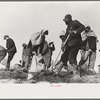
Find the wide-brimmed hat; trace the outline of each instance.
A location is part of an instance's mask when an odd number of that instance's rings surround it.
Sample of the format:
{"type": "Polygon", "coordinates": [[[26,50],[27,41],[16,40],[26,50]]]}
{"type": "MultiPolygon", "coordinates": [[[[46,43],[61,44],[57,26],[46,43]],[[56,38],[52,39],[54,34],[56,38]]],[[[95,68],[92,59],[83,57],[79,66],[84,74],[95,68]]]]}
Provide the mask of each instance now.
{"type": "Polygon", "coordinates": [[[67,14],[63,20],[64,21],[68,20],[66,19],[71,19],[73,17],[69,14],[67,14]]]}

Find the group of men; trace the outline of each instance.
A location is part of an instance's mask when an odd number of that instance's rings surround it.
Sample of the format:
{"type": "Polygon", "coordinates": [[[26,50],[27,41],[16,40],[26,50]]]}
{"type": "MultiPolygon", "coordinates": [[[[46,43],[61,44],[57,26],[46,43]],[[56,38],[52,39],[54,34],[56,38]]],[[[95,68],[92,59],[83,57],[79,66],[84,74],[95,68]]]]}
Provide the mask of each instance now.
{"type": "MultiPolygon", "coordinates": [[[[95,34],[91,29],[90,26],[86,26],[86,27],[81,23],[77,20],[72,20],[72,16],[69,14],[67,14],[63,20],[67,26],[66,31],[67,32],[61,32],[63,33],[59,36],[62,41],[62,44],[61,49],[63,53],[62,53],[59,64],[60,66],[60,70],[57,72],[59,73],[63,67],[68,71],[73,73],[74,77],[76,75],[78,70],[77,57],[79,51],[80,49],[81,54],[81,58],[84,60],[89,59],[88,70],[95,72],[94,69],[96,57],[96,54],[97,38],[95,34]]],[[[37,40],[39,41],[34,42],[33,38],[34,39],[36,39],[35,36],[32,37],[27,45],[25,44],[21,45],[23,46],[23,57],[22,55],[23,61],[24,61],[22,65],[27,69],[25,70],[27,70],[31,63],[32,57],[35,55],[37,55],[41,54],[43,58],[41,61],[43,63],[44,63],[48,70],[48,67],[49,69],[51,65],[52,53],[55,49],[54,44],[53,42],[48,43],[45,38],[46,38],[46,35],[48,35],[48,30],[43,31],[43,30],[39,33],[36,34],[40,34],[36,36],[42,38],[37,40]]],[[[14,41],[7,35],[3,38],[7,40],[7,46],[6,44],[8,54],[8,58],[6,67],[9,71],[10,65],[10,63],[13,57],[17,51],[16,48],[14,41]]]]}
{"type": "Polygon", "coordinates": [[[87,64],[88,70],[86,71],[93,71],[91,72],[96,73],[94,69],[96,58],[97,37],[96,37],[95,33],[91,30],[90,26],[86,26],[86,27],[78,21],[76,20],[72,20],[72,16],[69,14],[67,14],[63,20],[67,26],[66,31],[67,32],[61,32],[60,37],[62,41],[62,47],[61,47],[63,54],[62,52],[61,58],[58,64],[58,70],[56,70],[56,73],[59,73],[63,67],[64,68],[68,70],[68,71],[73,73],[74,77],[77,73],[78,75],[78,70],[79,68],[77,67],[82,67],[77,64],[77,56],[80,49],[81,57],[81,59],[79,63],[80,65],[84,64],[88,59],[88,66],[87,64]],[[68,63],[69,61],[69,65],[68,63]]]}

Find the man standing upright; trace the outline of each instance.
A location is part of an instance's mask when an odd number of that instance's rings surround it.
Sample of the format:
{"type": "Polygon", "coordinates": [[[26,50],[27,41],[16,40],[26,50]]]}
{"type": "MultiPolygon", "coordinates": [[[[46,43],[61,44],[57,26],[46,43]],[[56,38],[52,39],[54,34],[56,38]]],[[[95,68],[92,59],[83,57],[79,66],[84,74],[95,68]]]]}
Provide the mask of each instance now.
{"type": "MultiPolygon", "coordinates": [[[[84,31],[85,27],[85,26],[78,21],[76,20],[72,20],[72,16],[69,14],[67,14],[63,20],[67,26],[65,37],[65,42],[66,40],[67,39],[68,39],[66,43],[65,44],[66,48],[62,56],[61,57],[61,61],[63,62],[63,66],[67,66],[67,62],[69,61],[70,68],[67,69],[72,72],[74,76],[75,76],[75,75],[77,72],[77,62],[76,58],[81,45],[82,40],[81,37],[81,32],[84,31]],[[67,38],[68,36],[70,38],[67,38]]],[[[63,45],[62,49],[64,47],[63,45]]]]}
{"type": "Polygon", "coordinates": [[[8,58],[6,66],[7,70],[11,69],[10,68],[10,63],[14,56],[17,51],[16,48],[14,41],[7,35],[5,35],[4,38],[5,41],[6,39],[6,45],[8,56],[8,58]]]}

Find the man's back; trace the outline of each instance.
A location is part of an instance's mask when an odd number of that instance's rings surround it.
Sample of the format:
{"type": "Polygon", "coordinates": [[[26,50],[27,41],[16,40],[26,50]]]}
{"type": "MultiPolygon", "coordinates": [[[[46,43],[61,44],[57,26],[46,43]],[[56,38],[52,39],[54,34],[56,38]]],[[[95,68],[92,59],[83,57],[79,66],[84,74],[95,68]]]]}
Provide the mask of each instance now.
{"type": "Polygon", "coordinates": [[[8,39],[7,40],[6,47],[8,52],[12,52],[16,53],[17,52],[16,47],[14,41],[10,38],[8,39]]]}

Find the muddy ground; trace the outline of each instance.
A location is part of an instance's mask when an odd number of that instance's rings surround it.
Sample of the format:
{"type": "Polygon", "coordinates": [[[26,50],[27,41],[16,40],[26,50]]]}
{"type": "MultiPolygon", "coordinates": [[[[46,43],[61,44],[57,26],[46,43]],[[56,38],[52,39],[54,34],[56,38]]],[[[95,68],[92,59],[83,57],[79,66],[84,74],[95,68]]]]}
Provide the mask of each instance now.
{"type": "Polygon", "coordinates": [[[24,84],[31,83],[35,84],[40,82],[55,83],[100,83],[100,74],[98,73],[94,75],[87,75],[85,74],[81,77],[77,76],[79,77],[75,76],[77,77],[73,79],[72,76],[73,75],[66,72],[63,71],[57,75],[54,73],[50,71],[44,71],[36,73],[31,73],[34,77],[30,79],[27,79],[29,74],[22,71],[23,70],[18,70],[14,69],[16,70],[13,69],[9,71],[5,71],[4,69],[0,69],[0,83],[11,83],[24,84]]]}

